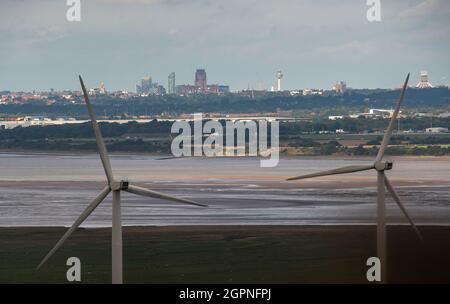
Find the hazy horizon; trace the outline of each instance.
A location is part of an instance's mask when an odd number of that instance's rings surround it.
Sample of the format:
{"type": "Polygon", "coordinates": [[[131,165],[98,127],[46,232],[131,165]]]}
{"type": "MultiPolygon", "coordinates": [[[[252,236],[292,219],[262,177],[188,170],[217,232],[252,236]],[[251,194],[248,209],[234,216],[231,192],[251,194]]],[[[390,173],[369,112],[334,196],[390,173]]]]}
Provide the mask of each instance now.
{"type": "Polygon", "coordinates": [[[108,90],[126,89],[132,91],[143,76],[151,75],[154,81],[166,86],[168,73],[176,72],[177,84],[193,84],[196,68],[206,68],[209,83],[228,84],[232,90],[249,88],[268,89],[275,84],[275,72],[280,69],[284,72],[283,89],[330,88],[338,80],[345,80],[350,88],[394,88],[400,86],[407,72],[411,72],[411,85],[417,84],[421,70],[428,70],[432,85],[449,85],[450,50],[450,2],[446,0],[419,0],[381,1],[381,22],[368,22],[366,0],[353,0],[342,3],[326,0],[245,0],[193,0],[189,1],[171,0],[81,0],[81,22],[66,21],[67,1],[42,0],[18,1],[6,0],[0,4],[0,38],[2,45],[0,52],[0,90],[25,91],[47,91],[51,88],[79,90],[77,75],[82,74],[89,87],[97,87],[102,81],[108,90]]]}

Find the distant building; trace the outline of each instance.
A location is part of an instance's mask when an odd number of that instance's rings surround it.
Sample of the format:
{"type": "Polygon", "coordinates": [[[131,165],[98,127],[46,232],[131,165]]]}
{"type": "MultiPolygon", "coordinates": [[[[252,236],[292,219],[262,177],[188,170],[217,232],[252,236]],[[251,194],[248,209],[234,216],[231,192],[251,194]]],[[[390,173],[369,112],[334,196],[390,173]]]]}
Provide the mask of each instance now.
{"type": "Polygon", "coordinates": [[[440,127],[434,127],[430,128],[428,128],[424,131],[426,132],[429,133],[448,133],[449,131],[449,129],[448,128],[440,127]]]}
{"type": "Polygon", "coordinates": [[[207,85],[206,90],[205,92],[208,93],[221,95],[219,94],[226,94],[230,92],[229,86],[216,84],[212,84],[214,85],[207,85]]]}
{"type": "MultiPolygon", "coordinates": [[[[88,94],[92,96],[101,95],[105,95],[106,93],[106,89],[104,84],[102,82],[98,88],[91,88],[88,90],[88,94]]],[[[71,95],[70,98],[65,98],[67,99],[71,99],[71,95]]],[[[64,98],[64,95],[63,96],[64,98]]]]}
{"type": "Polygon", "coordinates": [[[150,94],[150,93],[152,86],[152,78],[149,76],[145,76],[147,77],[142,78],[141,83],[140,85],[136,85],[136,93],[139,94],[150,94]]]}
{"type": "Polygon", "coordinates": [[[177,85],[176,88],[176,93],[179,95],[187,95],[194,94],[198,93],[198,87],[194,85],[177,85]]]}
{"type": "Polygon", "coordinates": [[[303,92],[304,97],[305,96],[312,95],[312,92],[314,92],[310,89],[304,89],[303,92]]]}
{"type": "Polygon", "coordinates": [[[317,95],[321,95],[323,94],[323,90],[319,89],[318,90],[314,89],[304,89],[302,92],[303,96],[317,95]]]}
{"type": "MultiPolygon", "coordinates": [[[[391,118],[394,112],[394,110],[390,109],[369,109],[369,112],[360,113],[352,114],[354,115],[349,115],[349,117],[354,118],[364,117],[367,118],[391,118]]],[[[401,116],[402,111],[399,111],[399,115],[398,118],[402,117],[401,116]]]]}
{"type": "Polygon", "coordinates": [[[439,114],[438,117],[441,118],[450,118],[450,112],[446,112],[439,114]]]}
{"type": "Polygon", "coordinates": [[[213,85],[207,85],[205,92],[208,93],[217,94],[221,93],[219,91],[219,85],[215,84],[211,84],[213,85]]]}
{"type": "Polygon", "coordinates": [[[156,89],[156,94],[159,95],[164,95],[166,94],[166,90],[163,85],[159,85],[157,84],[155,85],[156,89]]]}
{"type": "Polygon", "coordinates": [[[428,72],[426,71],[421,71],[420,80],[420,82],[415,86],[418,88],[424,89],[425,88],[433,88],[433,87],[429,81],[428,76],[428,72]]]}
{"type": "Polygon", "coordinates": [[[328,116],[328,119],[331,120],[339,120],[344,118],[344,116],[342,115],[335,115],[331,116],[328,116]]]}
{"type": "Polygon", "coordinates": [[[169,74],[168,79],[168,89],[167,93],[170,94],[176,94],[176,85],[175,76],[175,72],[173,72],[169,74]]]}
{"type": "Polygon", "coordinates": [[[105,93],[106,95],[106,88],[104,84],[105,83],[101,83],[100,87],[99,88],[99,93],[104,95],[105,93]]]}
{"type": "Polygon", "coordinates": [[[153,83],[151,77],[147,76],[143,78],[142,77],[141,83],[140,85],[136,85],[136,92],[137,94],[142,96],[151,95],[162,95],[166,93],[166,92],[165,88],[157,83],[153,83]]]}
{"type": "Polygon", "coordinates": [[[219,92],[225,94],[231,93],[230,92],[230,87],[227,85],[219,85],[219,92]]]}
{"type": "Polygon", "coordinates": [[[342,94],[346,92],[347,90],[347,86],[345,82],[343,81],[339,81],[334,85],[333,90],[335,90],[336,93],[342,94]]]}
{"type": "MultiPolygon", "coordinates": [[[[372,116],[380,116],[378,117],[388,116],[389,118],[393,116],[394,110],[390,109],[369,109],[369,113],[361,113],[364,114],[368,114],[372,116]]],[[[401,111],[398,112],[401,113],[401,111]]]]}
{"type": "Polygon", "coordinates": [[[277,79],[277,92],[281,92],[282,88],[282,79],[284,75],[283,74],[281,70],[279,72],[278,70],[276,75],[277,79]]]}
{"type": "MultiPolygon", "coordinates": [[[[195,81],[194,85],[187,84],[181,85],[176,85],[174,90],[176,94],[180,95],[201,94],[215,94],[219,95],[224,94],[228,94],[230,91],[230,87],[226,85],[217,84],[213,84],[207,85],[207,77],[205,69],[197,69],[195,75],[195,81]]],[[[171,82],[170,78],[173,73],[173,79],[174,79],[173,83],[175,86],[175,75],[173,72],[169,77],[169,89],[170,91],[171,82]]]]}
{"type": "Polygon", "coordinates": [[[195,75],[195,86],[198,87],[199,92],[205,92],[207,87],[207,78],[206,71],[203,69],[197,69],[195,75]]]}
{"type": "Polygon", "coordinates": [[[99,88],[90,88],[88,91],[88,95],[94,96],[99,94],[99,88]]]}

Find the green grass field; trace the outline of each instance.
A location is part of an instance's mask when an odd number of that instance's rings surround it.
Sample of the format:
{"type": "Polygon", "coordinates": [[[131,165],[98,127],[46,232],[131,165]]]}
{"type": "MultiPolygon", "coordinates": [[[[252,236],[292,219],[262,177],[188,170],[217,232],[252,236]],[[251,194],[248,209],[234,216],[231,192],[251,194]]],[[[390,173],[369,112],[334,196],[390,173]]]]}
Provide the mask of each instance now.
{"type": "MultiPolygon", "coordinates": [[[[375,256],[375,226],[328,226],[314,227],[292,226],[190,226],[186,227],[125,227],[124,232],[124,282],[129,283],[364,283],[367,269],[365,263],[368,257],[375,256]]],[[[0,228],[0,283],[66,283],[66,259],[73,256],[80,258],[82,265],[82,283],[110,283],[110,229],[79,229],[39,272],[35,270],[36,266],[64,232],[65,228],[0,228]]],[[[388,228],[389,264],[389,278],[391,282],[450,282],[450,263],[446,258],[450,252],[449,241],[450,227],[421,227],[425,240],[423,244],[419,242],[408,226],[397,226],[388,228]]]]}

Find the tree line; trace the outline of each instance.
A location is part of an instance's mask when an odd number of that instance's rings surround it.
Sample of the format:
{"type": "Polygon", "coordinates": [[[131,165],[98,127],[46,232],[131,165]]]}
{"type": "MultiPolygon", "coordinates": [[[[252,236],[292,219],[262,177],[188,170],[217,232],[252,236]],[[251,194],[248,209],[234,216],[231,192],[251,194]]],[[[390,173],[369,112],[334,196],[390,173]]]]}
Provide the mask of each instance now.
{"type": "MultiPolygon", "coordinates": [[[[193,113],[197,112],[210,113],[214,112],[229,113],[275,112],[277,109],[299,111],[306,111],[322,113],[329,113],[331,109],[341,112],[352,110],[362,110],[368,108],[393,108],[399,93],[399,90],[354,90],[341,95],[327,93],[322,96],[291,96],[287,94],[265,94],[252,98],[252,94],[229,94],[221,96],[213,95],[203,95],[179,96],[171,95],[131,98],[126,100],[109,96],[91,97],[95,111],[98,115],[111,116],[119,116],[124,114],[133,115],[149,115],[193,113]]],[[[57,99],[56,103],[49,105],[40,101],[12,104],[0,104],[0,112],[3,116],[14,115],[45,115],[51,117],[61,116],[66,117],[87,118],[87,114],[85,106],[81,97],[77,97],[76,104],[63,99],[57,99]]],[[[412,89],[408,90],[404,104],[404,108],[415,109],[450,109],[450,91],[446,88],[424,89],[426,90],[412,89]]]]}

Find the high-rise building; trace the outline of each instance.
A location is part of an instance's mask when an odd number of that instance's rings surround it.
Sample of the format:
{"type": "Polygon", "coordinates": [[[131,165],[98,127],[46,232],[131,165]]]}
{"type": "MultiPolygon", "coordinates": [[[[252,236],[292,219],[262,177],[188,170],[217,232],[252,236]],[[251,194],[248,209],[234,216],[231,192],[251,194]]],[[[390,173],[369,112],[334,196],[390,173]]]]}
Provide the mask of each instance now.
{"type": "Polygon", "coordinates": [[[152,78],[149,76],[145,76],[141,81],[141,86],[142,90],[146,93],[148,93],[148,92],[152,86],[152,78]]]}
{"type": "Polygon", "coordinates": [[[136,90],[137,94],[142,95],[164,95],[166,92],[165,88],[161,85],[155,82],[152,82],[152,78],[148,76],[143,78],[142,77],[141,83],[140,85],[136,85],[136,90]]]}
{"type": "Polygon", "coordinates": [[[145,76],[147,77],[143,77],[141,81],[141,85],[136,85],[136,90],[137,94],[149,94],[151,90],[152,86],[152,78],[149,76],[145,76]]]}
{"type": "Polygon", "coordinates": [[[420,80],[416,87],[419,88],[423,89],[424,88],[433,88],[433,87],[429,81],[428,78],[428,72],[426,71],[421,71],[420,80]]]}
{"type": "Polygon", "coordinates": [[[168,94],[176,94],[176,85],[175,76],[175,72],[173,72],[169,74],[168,79],[168,94]]]}
{"type": "Polygon", "coordinates": [[[137,94],[149,94],[151,90],[152,86],[152,79],[150,76],[146,76],[141,79],[141,83],[140,85],[136,85],[136,90],[137,94]]]}
{"type": "Polygon", "coordinates": [[[206,71],[203,69],[197,69],[195,75],[195,86],[198,87],[199,92],[205,92],[206,90],[207,84],[207,80],[206,71]]]}

